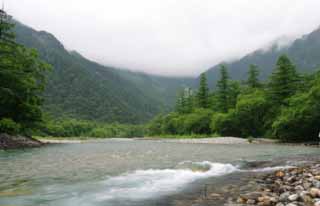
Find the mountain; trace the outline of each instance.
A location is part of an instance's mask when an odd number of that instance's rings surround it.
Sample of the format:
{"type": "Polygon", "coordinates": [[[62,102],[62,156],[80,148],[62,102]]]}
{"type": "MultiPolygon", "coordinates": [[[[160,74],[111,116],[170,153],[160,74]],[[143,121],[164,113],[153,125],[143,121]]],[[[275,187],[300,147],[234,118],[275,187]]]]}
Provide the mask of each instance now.
{"type": "MultiPolygon", "coordinates": [[[[254,64],[259,66],[261,73],[261,79],[266,80],[271,73],[276,63],[278,57],[283,54],[287,54],[294,63],[299,71],[304,72],[308,72],[313,71],[318,68],[320,68],[320,28],[311,33],[304,36],[296,40],[288,46],[279,48],[279,45],[275,44],[267,50],[265,49],[261,49],[249,54],[238,60],[230,63],[224,63],[228,68],[230,75],[233,79],[239,80],[243,80],[247,78],[247,74],[248,68],[250,64],[254,64]]],[[[207,74],[210,87],[214,87],[216,83],[219,78],[219,70],[220,64],[211,68],[206,72],[207,74]]]]}
{"type": "Polygon", "coordinates": [[[43,31],[37,31],[29,27],[18,22],[15,22],[16,41],[29,48],[34,48],[38,50],[41,59],[47,62],[53,66],[53,71],[48,76],[48,82],[47,87],[44,93],[44,110],[55,117],[67,117],[108,122],[135,123],[145,122],[160,112],[165,112],[171,109],[178,90],[192,83],[194,79],[184,78],[173,78],[161,77],[139,73],[116,69],[112,67],[104,66],[85,58],[76,51],[67,51],[63,45],[50,33],[43,31]]]}

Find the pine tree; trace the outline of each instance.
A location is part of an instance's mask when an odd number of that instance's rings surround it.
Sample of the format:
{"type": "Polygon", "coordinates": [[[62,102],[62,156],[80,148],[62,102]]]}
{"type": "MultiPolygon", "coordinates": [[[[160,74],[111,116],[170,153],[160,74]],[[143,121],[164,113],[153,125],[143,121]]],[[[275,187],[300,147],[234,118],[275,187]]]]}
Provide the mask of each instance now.
{"type": "Polygon", "coordinates": [[[229,103],[228,99],[229,93],[229,75],[227,69],[228,68],[224,65],[221,65],[220,72],[220,79],[217,83],[217,94],[219,109],[220,107],[221,111],[226,112],[228,111],[228,107],[229,103]]]}
{"type": "Polygon", "coordinates": [[[257,66],[251,64],[249,68],[248,74],[248,78],[246,83],[249,87],[250,88],[257,88],[261,87],[261,85],[259,81],[259,73],[260,73],[257,66]]]}
{"type": "Polygon", "coordinates": [[[183,114],[187,114],[192,112],[194,104],[194,100],[192,92],[193,91],[189,88],[185,88],[184,90],[179,93],[176,103],[175,111],[178,113],[183,114]]]}
{"type": "Polygon", "coordinates": [[[269,87],[269,90],[270,96],[272,100],[273,101],[278,104],[285,104],[285,100],[296,92],[299,78],[297,73],[295,67],[290,60],[286,55],[281,55],[283,56],[280,56],[277,62],[276,67],[273,72],[271,76],[269,87]]]}
{"type": "Polygon", "coordinates": [[[49,67],[48,65],[38,59],[37,52],[34,50],[29,50],[15,42],[15,36],[12,30],[14,26],[11,22],[11,17],[6,14],[3,10],[0,10],[0,121],[4,119],[10,119],[21,125],[24,131],[34,127],[41,119],[41,109],[40,107],[42,103],[41,92],[43,91],[45,83],[45,72],[49,67]]]}
{"type": "Polygon", "coordinates": [[[193,91],[189,88],[186,88],[185,91],[185,113],[191,113],[193,109],[194,105],[193,91]]]}
{"type": "Polygon", "coordinates": [[[198,104],[199,107],[202,108],[208,108],[209,106],[209,90],[207,82],[207,79],[205,73],[202,73],[200,77],[200,84],[197,96],[198,104]]]}

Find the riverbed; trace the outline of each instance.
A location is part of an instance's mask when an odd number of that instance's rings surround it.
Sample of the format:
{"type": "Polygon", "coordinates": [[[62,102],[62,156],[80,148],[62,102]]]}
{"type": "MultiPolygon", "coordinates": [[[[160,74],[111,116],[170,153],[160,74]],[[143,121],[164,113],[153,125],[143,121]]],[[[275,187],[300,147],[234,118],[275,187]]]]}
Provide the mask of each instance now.
{"type": "MultiPolygon", "coordinates": [[[[196,198],[202,195],[204,189],[209,183],[211,190],[218,190],[231,183],[235,185],[252,173],[262,172],[280,167],[286,167],[310,159],[306,157],[317,157],[320,153],[320,149],[301,146],[291,146],[267,144],[231,144],[227,145],[211,144],[191,144],[175,142],[167,142],[148,140],[113,140],[94,142],[84,142],[80,144],[56,144],[44,147],[25,150],[0,151],[0,205],[14,205],[35,206],[40,205],[57,206],[107,206],[146,205],[174,205],[185,204],[188,198],[196,198]]],[[[226,197],[221,197],[219,201],[226,197]]]]}

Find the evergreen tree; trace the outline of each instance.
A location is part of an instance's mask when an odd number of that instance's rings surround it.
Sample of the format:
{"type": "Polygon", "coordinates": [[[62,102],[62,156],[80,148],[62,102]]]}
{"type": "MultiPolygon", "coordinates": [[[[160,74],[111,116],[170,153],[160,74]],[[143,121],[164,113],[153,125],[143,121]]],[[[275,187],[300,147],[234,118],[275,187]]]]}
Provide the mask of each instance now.
{"type": "Polygon", "coordinates": [[[192,91],[190,88],[185,88],[184,90],[179,93],[176,104],[175,111],[181,114],[184,114],[191,113],[193,109],[193,103],[194,101],[192,91]]]}
{"type": "Polygon", "coordinates": [[[285,100],[296,92],[298,84],[298,75],[296,71],[295,67],[290,60],[286,55],[281,55],[283,56],[280,56],[277,62],[276,67],[273,72],[271,76],[269,87],[269,90],[270,96],[272,100],[273,101],[278,104],[285,104],[285,100]]]}
{"type": "Polygon", "coordinates": [[[209,87],[208,89],[207,79],[205,73],[202,73],[200,77],[200,83],[199,90],[197,95],[198,105],[201,108],[208,108],[209,106],[209,87]]]}
{"type": "Polygon", "coordinates": [[[228,111],[229,100],[228,102],[229,92],[229,75],[227,69],[228,68],[224,65],[221,65],[220,74],[220,79],[217,83],[217,99],[219,107],[223,113],[228,111]]]}
{"type": "Polygon", "coordinates": [[[11,23],[11,19],[4,11],[0,10],[0,120],[9,119],[20,125],[23,132],[35,127],[38,122],[41,121],[41,111],[40,107],[42,103],[41,92],[43,91],[45,83],[45,72],[49,67],[48,65],[38,59],[36,51],[27,49],[19,44],[15,43],[15,36],[11,29],[15,26],[11,23]]]}
{"type": "Polygon", "coordinates": [[[183,114],[184,112],[185,104],[185,100],[184,91],[180,91],[182,92],[179,92],[178,97],[176,102],[175,111],[178,113],[183,114]]]}
{"type": "Polygon", "coordinates": [[[193,109],[194,105],[193,91],[189,88],[186,88],[185,91],[185,112],[187,113],[191,113],[193,109]]]}
{"type": "Polygon", "coordinates": [[[249,87],[250,88],[259,88],[261,85],[259,81],[259,73],[260,73],[257,66],[252,64],[251,64],[249,68],[248,74],[248,78],[246,83],[249,87]]]}

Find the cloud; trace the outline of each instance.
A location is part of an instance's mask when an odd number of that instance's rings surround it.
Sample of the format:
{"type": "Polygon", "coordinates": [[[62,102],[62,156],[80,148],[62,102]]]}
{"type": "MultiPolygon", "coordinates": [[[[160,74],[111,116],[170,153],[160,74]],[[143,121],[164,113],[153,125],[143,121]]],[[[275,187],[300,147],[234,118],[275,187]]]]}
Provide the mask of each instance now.
{"type": "Polygon", "coordinates": [[[85,56],[91,59],[107,65],[112,65],[155,74],[178,76],[189,76],[196,75],[221,61],[225,61],[238,58],[259,48],[263,47],[272,41],[287,36],[291,39],[310,32],[320,25],[320,0],[261,0],[257,1],[251,0],[150,0],[92,0],[88,1],[82,0],[11,0],[6,2],[6,7],[9,13],[22,22],[35,28],[53,33],[69,50],[76,50],[85,56]]]}

